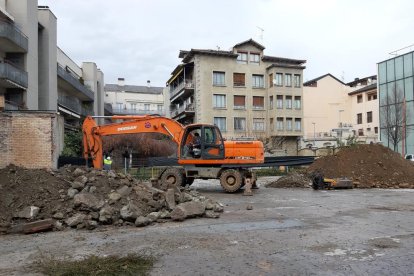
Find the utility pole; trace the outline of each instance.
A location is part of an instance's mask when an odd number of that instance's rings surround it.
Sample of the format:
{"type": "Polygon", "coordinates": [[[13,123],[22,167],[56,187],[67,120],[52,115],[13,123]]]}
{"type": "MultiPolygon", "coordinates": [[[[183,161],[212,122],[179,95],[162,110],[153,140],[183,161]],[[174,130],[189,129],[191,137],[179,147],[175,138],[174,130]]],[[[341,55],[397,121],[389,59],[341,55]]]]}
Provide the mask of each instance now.
{"type": "Polygon", "coordinates": [[[312,122],[314,130],[314,137],[313,142],[313,146],[315,146],[316,134],[315,127],[316,123],[314,122],[312,122]]]}

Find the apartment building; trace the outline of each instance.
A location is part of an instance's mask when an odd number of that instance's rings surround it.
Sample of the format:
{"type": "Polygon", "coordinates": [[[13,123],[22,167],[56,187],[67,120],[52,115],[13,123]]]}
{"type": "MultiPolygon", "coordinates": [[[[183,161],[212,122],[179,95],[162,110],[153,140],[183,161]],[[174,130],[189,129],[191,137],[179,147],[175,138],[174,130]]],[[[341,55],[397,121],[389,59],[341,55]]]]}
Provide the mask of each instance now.
{"type": "Polygon", "coordinates": [[[346,143],[346,138],[355,136],[359,142],[369,143],[378,141],[378,108],[376,82],[376,75],[360,79],[356,78],[353,82],[345,83],[329,73],[321,76],[304,83],[304,135],[301,143],[301,147],[319,147],[337,146],[338,140],[346,143]]]}
{"type": "Polygon", "coordinates": [[[93,62],[86,62],[79,66],[66,55],[57,45],[57,19],[47,6],[38,6],[38,0],[0,0],[0,110],[40,110],[57,111],[65,118],[65,128],[75,128],[79,126],[84,116],[92,114],[99,115],[104,115],[103,87],[104,83],[104,75],[93,62]]]}
{"type": "Polygon", "coordinates": [[[302,80],[305,60],[294,59],[264,55],[265,47],[254,40],[250,39],[234,45],[230,51],[203,49],[180,50],[179,55],[181,62],[173,71],[167,83],[168,88],[169,112],[170,116],[183,124],[198,123],[209,123],[217,125],[226,139],[245,139],[252,138],[272,141],[274,147],[280,148],[280,154],[296,155],[297,151],[297,142],[299,137],[303,135],[303,108],[302,99],[303,95],[302,80]]]}
{"type": "Polygon", "coordinates": [[[118,84],[105,84],[105,104],[109,105],[112,109],[112,114],[123,115],[135,115],[156,114],[165,116],[164,101],[164,97],[163,93],[164,87],[157,87],[151,86],[151,82],[148,80],[146,86],[130,85],[125,84],[125,78],[118,78],[118,84]]]}
{"type": "Polygon", "coordinates": [[[414,87],[413,83],[414,73],[413,61],[414,55],[412,45],[394,52],[395,57],[383,61],[378,63],[379,110],[380,130],[380,139],[383,144],[404,155],[414,153],[414,87]]]}

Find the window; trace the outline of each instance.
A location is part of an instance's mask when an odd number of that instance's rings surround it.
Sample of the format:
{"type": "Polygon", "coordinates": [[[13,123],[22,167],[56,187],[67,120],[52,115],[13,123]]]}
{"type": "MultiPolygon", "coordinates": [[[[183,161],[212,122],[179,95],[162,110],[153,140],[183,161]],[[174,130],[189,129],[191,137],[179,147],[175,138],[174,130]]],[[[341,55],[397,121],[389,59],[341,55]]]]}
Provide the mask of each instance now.
{"type": "Polygon", "coordinates": [[[245,96],[238,95],[234,95],[234,109],[245,109],[245,96]]]}
{"type": "Polygon", "coordinates": [[[247,64],[247,52],[238,52],[237,63],[243,64],[247,64]]]}
{"type": "Polygon", "coordinates": [[[283,130],[283,127],[284,121],[283,117],[277,117],[276,125],[276,129],[279,130],[283,130]]]}
{"type": "Polygon", "coordinates": [[[277,109],[283,109],[283,96],[281,95],[277,95],[277,109]]]}
{"type": "Polygon", "coordinates": [[[301,120],[300,118],[296,118],[295,121],[295,131],[301,131],[301,120]]]}
{"type": "Polygon", "coordinates": [[[226,108],[226,95],[220,94],[213,94],[213,107],[216,108],[226,108]]]}
{"type": "Polygon", "coordinates": [[[358,129],[358,136],[363,136],[364,134],[363,129],[358,129]]]}
{"type": "Polygon", "coordinates": [[[362,124],[362,113],[358,113],[357,116],[357,124],[362,124]]]}
{"type": "Polygon", "coordinates": [[[157,109],[158,111],[162,111],[163,109],[163,105],[159,105],[161,104],[157,105],[157,109]]]}
{"type": "Polygon", "coordinates": [[[136,110],[137,109],[137,105],[138,104],[134,103],[129,104],[131,105],[131,110],[136,110]]]}
{"type": "Polygon", "coordinates": [[[264,131],[265,129],[265,123],[264,118],[253,118],[253,131],[264,131]]]}
{"type": "Polygon", "coordinates": [[[213,85],[216,86],[224,86],[225,84],[225,72],[223,72],[213,71],[213,85]]]}
{"type": "Polygon", "coordinates": [[[116,106],[118,110],[124,109],[123,108],[123,103],[116,103],[116,106]]]}
{"type": "Polygon", "coordinates": [[[368,102],[369,101],[376,100],[377,98],[377,94],[375,93],[371,93],[373,94],[368,94],[367,97],[368,102]]]}
{"type": "Polygon", "coordinates": [[[292,75],[290,74],[285,74],[285,86],[290,87],[292,86],[292,75]]]}
{"type": "Polygon", "coordinates": [[[260,54],[256,53],[250,53],[250,63],[255,64],[259,64],[260,60],[260,54]]]}
{"type": "Polygon", "coordinates": [[[295,104],[294,108],[297,109],[301,109],[301,96],[295,96],[294,99],[294,104],[295,104]]]}
{"type": "Polygon", "coordinates": [[[244,87],[245,85],[245,74],[243,73],[233,73],[233,86],[238,87],[244,87]]]}
{"type": "Polygon", "coordinates": [[[367,113],[367,123],[372,123],[372,111],[368,112],[367,113]]]}
{"type": "Polygon", "coordinates": [[[214,125],[216,125],[220,130],[221,131],[226,131],[226,117],[214,117],[214,125]]]}
{"type": "Polygon", "coordinates": [[[253,96],[253,109],[264,109],[264,97],[258,96],[253,96]]]}
{"type": "Polygon", "coordinates": [[[292,109],[292,96],[286,96],[286,108],[288,109],[292,109]]]}
{"type": "Polygon", "coordinates": [[[252,75],[252,87],[255,88],[264,88],[264,76],[262,75],[252,75]]]}
{"type": "Polygon", "coordinates": [[[297,87],[301,87],[301,75],[297,74],[295,74],[294,77],[294,86],[297,87]]]}
{"type": "Polygon", "coordinates": [[[273,96],[270,96],[269,99],[269,109],[273,109],[273,96]]]}
{"type": "Polygon", "coordinates": [[[149,111],[150,109],[150,104],[144,104],[144,109],[145,111],[149,111]]]}
{"type": "Polygon", "coordinates": [[[235,117],[234,120],[234,130],[237,131],[245,131],[246,129],[246,119],[243,117],[235,117]]]}
{"type": "Polygon", "coordinates": [[[366,129],[367,133],[371,132],[371,128],[368,128],[366,129]]]}
{"type": "Polygon", "coordinates": [[[362,103],[363,102],[363,98],[362,95],[358,95],[357,98],[357,103],[362,103]]]}
{"type": "Polygon", "coordinates": [[[269,87],[273,87],[273,74],[269,74],[269,87]]]}
{"type": "Polygon", "coordinates": [[[374,130],[375,134],[378,134],[378,127],[374,127],[374,130]]]}
{"type": "Polygon", "coordinates": [[[283,74],[281,73],[276,73],[275,84],[277,86],[282,86],[283,84],[283,74]]]}
{"type": "Polygon", "coordinates": [[[273,131],[274,129],[274,124],[273,126],[274,122],[274,119],[272,118],[270,118],[269,121],[270,130],[273,131]]]}
{"type": "Polygon", "coordinates": [[[286,130],[291,131],[292,129],[292,118],[286,118],[286,130]]]}

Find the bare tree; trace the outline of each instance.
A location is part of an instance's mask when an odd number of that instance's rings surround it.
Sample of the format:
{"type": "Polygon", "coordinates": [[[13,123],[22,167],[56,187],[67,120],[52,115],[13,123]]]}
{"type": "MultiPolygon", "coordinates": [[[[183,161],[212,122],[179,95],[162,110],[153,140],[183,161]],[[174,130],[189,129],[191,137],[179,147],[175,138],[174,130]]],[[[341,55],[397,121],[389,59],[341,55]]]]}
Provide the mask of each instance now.
{"type": "Polygon", "coordinates": [[[390,144],[392,144],[394,151],[397,151],[398,143],[402,141],[404,133],[403,132],[403,128],[405,127],[406,113],[404,93],[400,90],[396,89],[395,84],[392,89],[391,93],[387,93],[386,101],[387,105],[381,108],[380,116],[381,120],[381,128],[384,132],[390,144]]]}

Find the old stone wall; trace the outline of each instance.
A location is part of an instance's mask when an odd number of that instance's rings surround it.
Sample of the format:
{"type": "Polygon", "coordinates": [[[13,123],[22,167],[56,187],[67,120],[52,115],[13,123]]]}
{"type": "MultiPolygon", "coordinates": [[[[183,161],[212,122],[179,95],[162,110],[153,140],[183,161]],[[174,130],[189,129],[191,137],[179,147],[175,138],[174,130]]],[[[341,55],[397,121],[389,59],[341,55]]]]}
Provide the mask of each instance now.
{"type": "Polygon", "coordinates": [[[10,164],[29,168],[56,168],[58,157],[63,147],[63,118],[54,112],[6,112],[0,114],[0,169],[10,164]]]}

